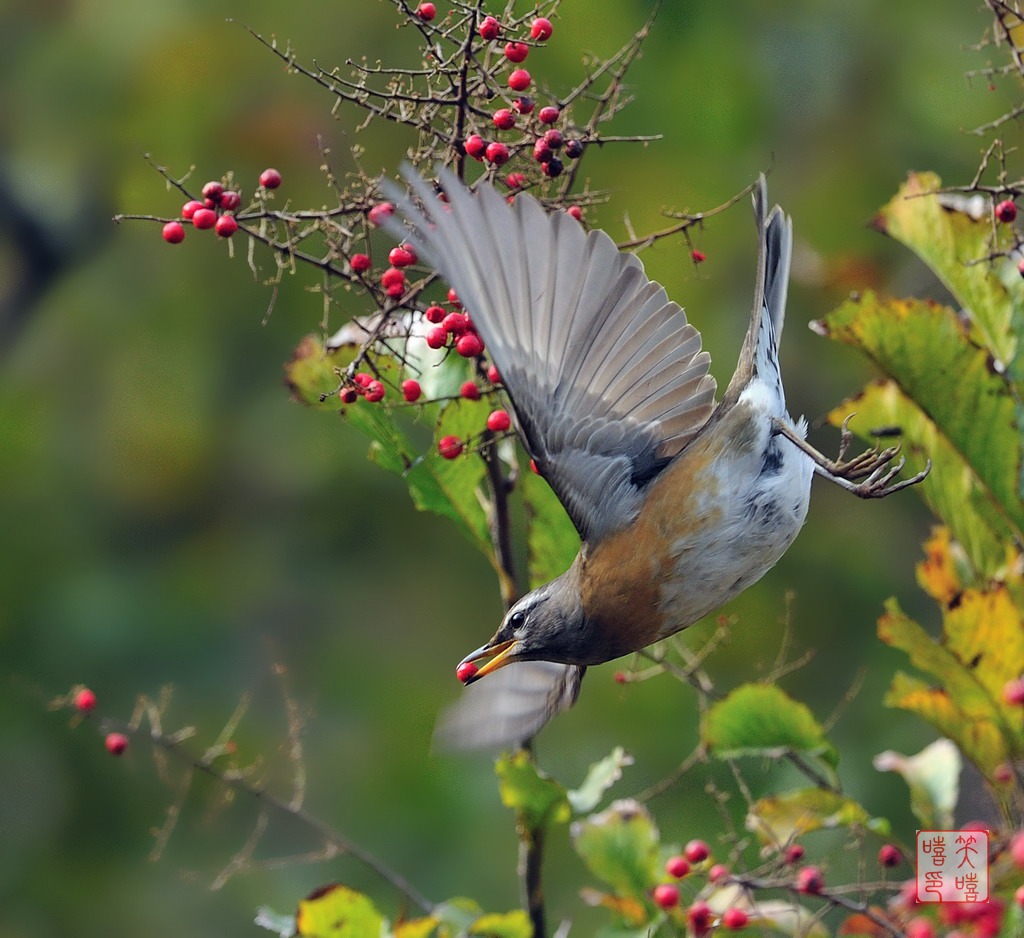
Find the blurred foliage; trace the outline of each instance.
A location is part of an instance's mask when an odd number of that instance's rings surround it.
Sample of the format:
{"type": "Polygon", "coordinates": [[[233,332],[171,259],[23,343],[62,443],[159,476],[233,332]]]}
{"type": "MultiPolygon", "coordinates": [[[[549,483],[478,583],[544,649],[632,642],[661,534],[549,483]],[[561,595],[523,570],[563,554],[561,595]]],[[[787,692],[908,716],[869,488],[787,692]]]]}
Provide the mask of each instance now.
{"type": "MultiPolygon", "coordinates": [[[[410,510],[402,483],[364,462],[365,440],[288,401],[280,380],[282,359],[322,317],[314,279],[299,273],[282,281],[274,315],[261,326],[269,298],[243,267],[197,239],[171,251],[152,233],[113,228],[113,213],[178,206],[140,155],[212,178],[229,169],[250,181],[268,164],[281,169],[297,205],[324,201],[317,135],[342,154],[353,141],[358,116],[341,109],[333,120],[324,95],[291,75],[227,16],[291,41],[304,61],[402,57],[412,46],[387,2],[323,4],[213,3],[15,3],[1,11],[0,283],[0,479],[3,483],[0,633],[0,936],[111,934],[113,909],[121,934],[252,934],[252,910],[263,902],[285,909],[318,884],[339,877],[393,909],[395,898],[343,856],[325,867],[254,872],[213,894],[205,889],[250,830],[254,808],[242,798],[226,805],[218,785],[199,784],[160,865],[144,864],[167,799],[140,744],[114,763],[90,731],[74,733],[44,703],[80,680],[97,689],[104,711],[129,712],[135,694],[175,682],[174,720],[218,728],[246,690],[255,702],[236,737],[239,748],[273,757],[286,728],[270,662],[285,661],[301,708],[316,711],[306,730],[310,805],[439,897],[457,888],[497,909],[515,906],[515,832],[496,806],[490,761],[430,754],[433,714],[459,691],[450,665],[491,631],[500,609],[487,564],[445,524],[410,510]]],[[[957,135],[1003,111],[1011,90],[962,80],[983,25],[970,3],[827,2],[702,4],[668,0],[632,77],[636,103],[622,115],[622,131],[666,135],[639,154],[610,148],[595,155],[591,181],[613,198],[592,220],[618,233],[657,226],[662,208],[714,204],[774,159],[771,192],[795,216],[798,245],[784,356],[791,407],[815,419],[866,375],[856,357],[800,328],[855,289],[945,297],[920,266],[862,225],[911,166],[928,165],[948,179],[970,179],[978,159],[974,140],[957,135]]],[[[831,731],[852,797],[903,828],[911,824],[902,782],[870,769],[870,755],[888,747],[916,752],[934,733],[914,717],[876,706],[900,657],[877,643],[870,628],[883,596],[896,594],[909,616],[925,617],[911,561],[926,531],[926,516],[909,496],[870,506],[820,487],[804,534],[777,569],[729,608],[741,625],[712,661],[724,684],[769,672],[784,638],[782,591],[798,591],[788,622],[796,646],[816,649],[815,666],[787,677],[786,689],[818,713],[831,712],[862,675],[861,690],[831,731]]],[[[667,775],[698,740],[694,695],[674,681],[615,684],[610,667],[593,673],[585,702],[551,728],[540,749],[556,777],[578,778],[616,743],[636,757],[621,784],[636,791],[667,775]]],[[[745,207],[717,220],[697,241],[709,258],[697,274],[674,245],[654,249],[644,261],[702,330],[720,381],[727,378],[747,320],[753,251],[745,207]]],[[[607,55],[645,19],[647,2],[611,3],[599,18],[583,0],[565,0],[548,53],[552,84],[577,75],[581,47],[607,55]]],[[[659,825],[666,841],[715,834],[720,816],[708,809],[703,778],[676,786],[659,825]]],[[[547,889],[552,915],[573,911],[580,934],[607,915],[578,909],[579,862],[569,845],[552,844],[547,889]]],[[[394,168],[406,142],[361,136],[369,165],[394,168]]],[[[277,851],[305,849],[302,832],[283,826],[271,833],[277,851]]],[[[792,772],[771,767],[754,796],[776,789],[792,772]]],[[[722,765],[707,772],[711,783],[730,777],[722,765]]]]}

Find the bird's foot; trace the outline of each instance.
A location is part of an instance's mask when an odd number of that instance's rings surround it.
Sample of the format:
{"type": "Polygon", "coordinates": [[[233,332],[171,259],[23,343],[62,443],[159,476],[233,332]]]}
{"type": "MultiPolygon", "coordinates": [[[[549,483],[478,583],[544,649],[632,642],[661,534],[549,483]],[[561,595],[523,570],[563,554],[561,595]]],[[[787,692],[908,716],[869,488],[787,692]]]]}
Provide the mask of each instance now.
{"type": "Polygon", "coordinates": [[[845,417],[841,429],[840,446],[837,460],[830,459],[812,447],[788,423],[774,418],[774,431],[785,437],[810,457],[814,462],[816,471],[844,489],[862,498],[882,498],[923,481],[931,469],[931,460],[920,472],[909,478],[896,482],[894,481],[905,466],[905,458],[899,455],[900,445],[883,448],[872,447],[849,459],[844,458],[854,437],[847,427],[854,414],[845,417]]]}

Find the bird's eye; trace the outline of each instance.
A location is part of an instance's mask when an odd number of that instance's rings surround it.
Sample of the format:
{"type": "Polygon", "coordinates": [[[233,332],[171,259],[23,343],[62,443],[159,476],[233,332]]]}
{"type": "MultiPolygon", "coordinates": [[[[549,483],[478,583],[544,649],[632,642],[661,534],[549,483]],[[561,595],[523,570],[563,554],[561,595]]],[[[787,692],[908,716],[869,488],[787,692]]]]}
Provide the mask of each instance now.
{"type": "Polygon", "coordinates": [[[526,614],[522,611],[516,611],[508,618],[508,624],[513,630],[521,628],[526,623],[526,614]]]}

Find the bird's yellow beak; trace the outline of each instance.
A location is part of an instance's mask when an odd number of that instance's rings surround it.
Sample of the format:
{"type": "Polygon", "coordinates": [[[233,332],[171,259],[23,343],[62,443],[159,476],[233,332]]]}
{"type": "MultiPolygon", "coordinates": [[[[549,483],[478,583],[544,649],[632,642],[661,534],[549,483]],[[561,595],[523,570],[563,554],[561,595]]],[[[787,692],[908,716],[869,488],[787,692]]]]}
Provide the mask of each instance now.
{"type": "Polygon", "coordinates": [[[462,659],[457,668],[457,673],[465,686],[474,682],[513,661],[521,647],[521,643],[513,638],[496,644],[489,643],[477,649],[462,659]],[[486,663],[477,668],[474,663],[483,658],[490,658],[486,663]]]}

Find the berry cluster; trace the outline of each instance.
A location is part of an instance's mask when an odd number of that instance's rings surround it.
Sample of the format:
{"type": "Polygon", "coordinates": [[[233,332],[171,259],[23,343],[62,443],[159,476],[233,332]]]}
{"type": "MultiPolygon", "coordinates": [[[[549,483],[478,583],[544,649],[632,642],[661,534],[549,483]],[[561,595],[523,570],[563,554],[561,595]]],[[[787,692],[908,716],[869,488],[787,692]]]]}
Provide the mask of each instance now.
{"type": "MultiPolygon", "coordinates": [[[[85,686],[80,686],[73,689],[69,695],[62,700],[63,704],[70,707],[83,717],[89,717],[96,708],[98,701],[97,696],[93,690],[85,686]]],[[[120,756],[127,750],[129,743],[129,738],[126,734],[119,732],[107,732],[104,738],[104,746],[107,752],[115,756],[120,756]]]]}
{"type": "MultiPolygon", "coordinates": [[[[237,190],[226,188],[221,181],[210,181],[203,186],[200,199],[190,199],[182,206],[180,217],[199,230],[214,229],[218,236],[229,239],[238,229],[236,214],[241,205],[241,195],[237,190]]],[[[180,220],[170,220],[163,225],[162,234],[165,241],[172,244],[180,243],[185,239],[186,229],[180,220]]],[[[272,190],[281,185],[282,176],[276,169],[268,168],[259,177],[260,190],[272,190]]]]}

